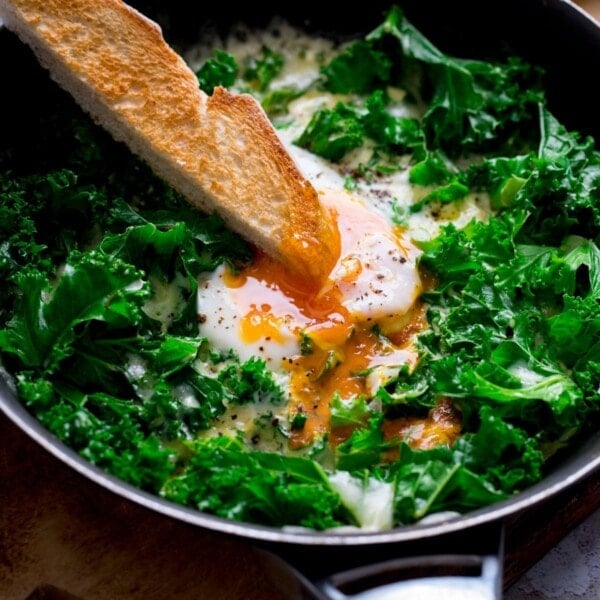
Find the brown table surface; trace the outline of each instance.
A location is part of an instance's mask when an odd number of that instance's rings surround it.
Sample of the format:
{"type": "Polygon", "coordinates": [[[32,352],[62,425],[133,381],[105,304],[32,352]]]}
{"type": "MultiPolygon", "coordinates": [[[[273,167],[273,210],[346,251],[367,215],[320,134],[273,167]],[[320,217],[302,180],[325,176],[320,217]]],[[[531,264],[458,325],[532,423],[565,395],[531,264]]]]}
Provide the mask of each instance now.
{"type": "MultiPolygon", "coordinates": [[[[269,562],[247,541],[228,538],[159,515],[111,493],[74,472],[34,443],[0,414],[0,600],[50,599],[69,598],[69,594],[88,600],[121,599],[133,600],[192,599],[284,600],[298,597],[297,586],[289,574],[269,562]]],[[[506,524],[505,586],[512,584],[579,523],[600,507],[600,481],[596,475],[539,507],[512,517],[506,524]]],[[[581,0],[576,3],[600,21],[600,0],[581,0]]]]}
{"type": "Polygon", "coordinates": [[[593,16],[595,19],[600,20],[600,0],[576,0],[574,3],[580,6],[584,10],[593,16]]]}

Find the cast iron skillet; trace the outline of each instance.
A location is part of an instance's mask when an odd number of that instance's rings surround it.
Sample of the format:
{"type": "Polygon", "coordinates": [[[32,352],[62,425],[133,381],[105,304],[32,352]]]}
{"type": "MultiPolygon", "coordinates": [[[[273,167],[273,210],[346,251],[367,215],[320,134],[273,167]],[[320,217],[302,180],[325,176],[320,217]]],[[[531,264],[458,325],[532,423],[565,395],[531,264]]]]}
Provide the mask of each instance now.
{"type": "MultiPolygon", "coordinates": [[[[43,447],[84,476],[119,495],[172,518],[221,533],[247,539],[283,558],[300,579],[305,595],[322,599],[361,598],[427,598],[446,593],[462,598],[501,598],[502,573],[502,524],[505,517],[534,506],[574,485],[577,481],[600,472],[600,431],[583,441],[558,460],[540,483],[508,500],[461,516],[437,522],[407,526],[384,532],[340,534],[274,528],[229,521],[174,504],[133,487],[91,465],[52,436],[18,402],[7,379],[0,371],[0,408],[20,428],[43,447]]],[[[547,88],[552,112],[569,127],[600,139],[600,93],[595,83],[600,69],[600,25],[566,0],[507,0],[495,2],[399,0],[408,17],[444,51],[459,56],[478,58],[501,58],[515,53],[547,69],[547,88]]],[[[242,20],[255,25],[265,24],[273,13],[252,3],[194,3],[191,7],[187,1],[131,0],[132,4],[162,25],[166,38],[177,50],[197,41],[202,23],[211,22],[224,31],[235,21],[242,20]]],[[[356,9],[345,4],[328,9],[328,15],[312,2],[299,2],[279,7],[281,16],[310,29],[343,37],[364,34],[378,24],[390,2],[372,0],[356,9]]],[[[17,93],[11,101],[11,89],[35,88],[44,77],[28,50],[21,46],[9,32],[0,31],[0,54],[3,58],[4,101],[13,115],[3,130],[3,139],[25,140],[36,132],[27,127],[26,110],[17,93]]]]}

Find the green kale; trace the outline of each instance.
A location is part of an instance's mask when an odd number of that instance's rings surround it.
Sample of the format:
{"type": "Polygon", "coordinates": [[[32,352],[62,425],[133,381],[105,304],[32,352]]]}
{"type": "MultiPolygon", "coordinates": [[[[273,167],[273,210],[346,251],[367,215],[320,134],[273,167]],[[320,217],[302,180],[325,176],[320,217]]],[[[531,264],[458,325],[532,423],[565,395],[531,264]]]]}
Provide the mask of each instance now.
{"type": "Polygon", "coordinates": [[[392,65],[390,58],[367,42],[363,40],[359,40],[350,44],[330,62],[320,69],[324,77],[324,88],[333,93],[346,94],[350,93],[365,94],[385,85],[389,81],[392,65]]]}
{"type": "Polygon", "coordinates": [[[54,371],[63,359],[70,354],[74,340],[91,321],[103,321],[114,327],[131,322],[137,325],[141,320],[141,305],[148,295],[147,288],[141,285],[139,271],[123,262],[111,259],[97,252],[81,255],[71,255],[71,260],[64,267],[57,283],[53,288],[42,274],[24,272],[19,275],[17,282],[22,293],[22,300],[6,329],[0,331],[0,348],[5,352],[17,356],[26,368],[41,368],[49,372],[54,371]]]}
{"type": "Polygon", "coordinates": [[[64,260],[68,252],[87,243],[94,233],[92,226],[84,226],[102,219],[107,209],[107,197],[103,190],[89,185],[69,169],[61,169],[42,174],[19,176],[10,172],[0,173],[0,267],[0,274],[8,279],[25,265],[35,266],[49,273],[53,261],[64,260]]]}
{"type": "Polygon", "coordinates": [[[285,114],[287,112],[290,102],[301,96],[305,90],[294,87],[285,87],[268,91],[261,99],[261,104],[266,113],[271,117],[285,114]]]}
{"type": "Polygon", "coordinates": [[[470,167],[461,176],[461,180],[469,187],[489,191],[495,209],[514,208],[526,211],[529,215],[519,234],[519,241],[529,244],[560,246],[566,236],[577,235],[597,241],[600,218],[600,155],[591,138],[582,139],[577,133],[568,132],[542,104],[539,108],[539,124],[540,138],[538,151],[512,157],[498,157],[485,159],[481,164],[470,167]]]}
{"type": "Polygon", "coordinates": [[[411,148],[421,142],[420,130],[417,122],[411,119],[394,117],[385,110],[386,100],[382,92],[375,92],[367,101],[364,109],[340,102],[332,109],[322,109],[316,112],[307,126],[295,143],[324,158],[334,161],[339,161],[351,150],[363,145],[365,138],[370,137],[377,142],[382,149],[393,152],[411,148]]]}
{"type": "Polygon", "coordinates": [[[384,22],[367,36],[367,41],[373,44],[381,44],[390,38],[396,40],[402,71],[398,76],[399,82],[420,102],[427,106],[423,119],[423,125],[428,147],[432,149],[442,149],[451,154],[459,154],[515,143],[515,138],[529,139],[527,132],[535,118],[536,106],[542,97],[539,81],[539,73],[521,61],[514,59],[503,65],[486,62],[455,59],[441,52],[410,23],[398,7],[393,7],[384,22]]]}
{"type": "Polygon", "coordinates": [[[201,215],[146,167],[67,103],[64,121],[55,135],[51,168],[45,171],[42,157],[32,165],[42,171],[29,173],[19,164],[20,172],[0,172],[0,226],[2,233],[1,266],[7,289],[0,308],[0,353],[3,364],[13,372],[21,399],[43,424],[69,446],[100,467],[133,484],[156,492],[183,458],[165,445],[168,441],[186,439],[207,428],[231,400],[231,393],[219,381],[196,372],[196,361],[220,360],[198,335],[196,300],[196,275],[226,261],[234,268],[250,259],[249,246],[225,228],[221,218],[201,215]],[[154,291],[155,282],[178,288],[182,301],[178,313],[165,323],[148,316],[147,303],[154,291]]]}
{"type": "Polygon", "coordinates": [[[541,452],[536,449],[534,440],[523,431],[506,423],[495,415],[488,406],[481,410],[481,423],[477,432],[464,435],[450,448],[440,447],[429,450],[414,450],[403,444],[400,448],[400,459],[391,466],[391,472],[395,482],[395,516],[400,523],[412,523],[428,514],[446,510],[466,511],[501,500],[539,479],[543,458],[541,452]]]}
{"type": "Polygon", "coordinates": [[[385,148],[398,154],[411,152],[423,146],[424,142],[423,132],[417,119],[402,117],[395,117],[387,111],[386,107],[389,103],[389,99],[382,90],[376,90],[367,99],[365,105],[367,111],[362,120],[366,135],[385,148]]]}
{"type": "Polygon", "coordinates": [[[241,364],[230,365],[219,372],[218,379],[231,393],[232,401],[240,404],[261,402],[280,403],[283,399],[283,391],[275,382],[271,373],[266,367],[265,360],[253,357],[241,364]]]}
{"type": "Polygon", "coordinates": [[[130,403],[103,393],[87,394],[70,387],[59,386],[45,379],[22,373],[17,380],[18,393],[23,402],[36,416],[44,426],[66,444],[88,460],[131,484],[156,493],[164,481],[174,470],[176,463],[176,454],[164,446],[157,437],[146,432],[140,418],[140,408],[130,403]]]}
{"type": "Polygon", "coordinates": [[[307,126],[295,143],[324,158],[334,161],[342,159],[349,151],[362,145],[366,136],[375,141],[379,148],[388,153],[406,153],[423,147],[423,134],[417,119],[395,117],[385,109],[390,100],[384,92],[376,91],[366,99],[364,109],[340,102],[332,109],[322,109],[316,112],[307,126]]]}
{"type": "Polygon", "coordinates": [[[346,105],[343,116],[340,104],[334,111],[320,111],[309,125],[297,143],[327,159],[338,160],[348,151],[360,145],[368,136],[394,154],[413,153],[415,163],[420,163],[411,174],[411,182],[423,185],[434,183],[447,184],[446,188],[435,192],[429,200],[452,201],[465,195],[467,189],[462,181],[451,181],[450,173],[436,153],[459,156],[475,152],[508,150],[511,154],[518,150],[529,148],[537,143],[535,124],[538,104],[543,98],[540,86],[540,73],[522,61],[512,57],[504,64],[456,59],[441,52],[408,21],[397,6],[390,10],[385,22],[366,37],[347,46],[322,70],[325,89],[335,93],[369,95],[363,112],[346,105]],[[385,110],[386,88],[391,85],[404,87],[423,111],[422,120],[394,116],[385,110]],[[345,138],[339,134],[344,131],[349,132],[345,138]],[[331,139],[337,142],[334,148],[331,139]]]}
{"type": "Polygon", "coordinates": [[[400,458],[393,468],[395,486],[394,503],[394,513],[395,521],[402,524],[414,523],[429,514],[449,510],[464,512],[494,503],[506,498],[507,494],[493,486],[486,476],[475,473],[460,463],[452,450],[442,447],[424,451],[412,450],[404,444],[400,451],[400,458]]]}
{"type": "Polygon", "coordinates": [[[396,376],[384,386],[378,389],[374,397],[381,402],[384,414],[389,418],[405,414],[407,410],[413,414],[421,410],[433,408],[437,398],[431,393],[431,387],[429,363],[429,356],[424,353],[416,367],[410,371],[407,366],[403,367],[396,376]]]}
{"type": "Polygon", "coordinates": [[[427,194],[417,202],[411,205],[410,210],[412,212],[418,212],[427,204],[434,202],[441,204],[447,204],[463,198],[470,192],[469,188],[457,180],[451,181],[445,185],[436,188],[427,194]]]}
{"type": "Polygon", "coordinates": [[[369,419],[366,427],[357,428],[348,439],[341,443],[336,449],[336,469],[350,471],[372,468],[382,463],[384,453],[396,446],[393,442],[388,442],[384,440],[383,432],[381,427],[383,423],[383,414],[377,414],[369,419]]]}
{"type": "Polygon", "coordinates": [[[196,74],[198,79],[200,88],[208,94],[212,94],[215,87],[220,86],[227,87],[231,87],[234,83],[237,77],[239,69],[235,58],[230,54],[220,50],[216,50],[214,57],[207,59],[196,74]]]}
{"type": "Polygon", "coordinates": [[[307,420],[307,415],[301,412],[297,412],[291,420],[290,422],[290,426],[292,430],[302,430],[304,427],[307,420]]]}
{"type": "Polygon", "coordinates": [[[576,133],[569,133],[549,112],[546,108],[540,108],[540,117],[541,139],[534,170],[526,183],[517,194],[516,202],[535,207],[522,233],[523,237],[537,243],[550,243],[558,246],[567,235],[575,234],[584,237],[597,240],[600,223],[600,154],[590,137],[583,139],[576,133]]]}
{"type": "Polygon", "coordinates": [[[179,503],[196,507],[201,510],[227,518],[276,526],[297,525],[319,529],[324,529],[340,525],[348,518],[337,494],[332,490],[325,474],[315,461],[308,459],[248,451],[236,440],[223,437],[193,442],[191,446],[192,456],[184,472],[167,480],[161,492],[164,497],[179,503]]]}
{"type": "MultiPolygon", "coordinates": [[[[429,384],[436,393],[464,399],[459,403],[467,413],[481,401],[496,406],[497,414],[509,420],[527,422],[529,428],[560,431],[582,423],[587,410],[581,390],[573,380],[565,365],[569,344],[565,345],[565,354],[561,355],[560,350],[549,350],[561,336],[560,324],[575,316],[571,307],[582,301],[569,296],[594,298],[598,267],[595,246],[586,240],[565,249],[516,245],[515,241],[528,217],[517,212],[497,217],[486,223],[473,223],[460,232],[449,226],[440,238],[426,245],[422,263],[435,272],[440,279],[438,289],[427,297],[430,304],[430,319],[436,335],[428,337],[428,350],[438,358],[430,363],[433,379],[429,384]],[[576,275],[583,265],[586,269],[587,281],[576,275]]],[[[597,306],[579,326],[588,333],[586,340],[593,348],[599,341],[593,321],[598,312],[597,306]]]]}
{"type": "Polygon", "coordinates": [[[284,65],[284,61],[283,56],[267,47],[263,46],[259,57],[249,57],[246,63],[246,68],[243,74],[243,79],[254,86],[260,92],[265,92],[271,82],[281,71],[284,65]]]}
{"type": "Polygon", "coordinates": [[[339,102],[333,109],[321,109],[314,114],[306,128],[295,142],[297,144],[324,158],[334,161],[338,161],[350,150],[361,146],[365,135],[364,129],[356,110],[349,106],[339,102]]]}
{"type": "Polygon", "coordinates": [[[588,364],[597,358],[600,347],[600,307],[596,298],[589,296],[584,298],[568,296],[564,298],[564,306],[561,312],[549,317],[547,321],[548,329],[548,348],[556,358],[568,367],[577,371],[584,370],[588,364]]]}
{"type": "Polygon", "coordinates": [[[334,394],[331,403],[331,410],[330,425],[332,429],[339,427],[350,426],[360,427],[364,426],[372,414],[368,407],[366,400],[363,398],[352,398],[344,401],[338,394],[334,394]]]}

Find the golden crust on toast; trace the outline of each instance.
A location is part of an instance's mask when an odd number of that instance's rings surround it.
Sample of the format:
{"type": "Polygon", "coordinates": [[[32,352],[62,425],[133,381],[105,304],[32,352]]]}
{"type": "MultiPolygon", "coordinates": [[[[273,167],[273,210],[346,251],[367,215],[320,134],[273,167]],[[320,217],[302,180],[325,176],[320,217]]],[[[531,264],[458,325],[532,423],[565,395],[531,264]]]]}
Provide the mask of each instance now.
{"type": "Polygon", "coordinates": [[[94,119],[149,164],[153,170],[202,211],[219,213],[229,227],[302,276],[312,285],[324,281],[339,256],[339,238],[335,224],[320,204],[316,191],[302,175],[284,147],[261,107],[250,95],[232,93],[217,87],[211,97],[200,91],[196,77],[180,56],[167,45],[158,26],[120,0],[0,0],[0,16],[8,27],[33,49],[40,62],[94,119]]]}

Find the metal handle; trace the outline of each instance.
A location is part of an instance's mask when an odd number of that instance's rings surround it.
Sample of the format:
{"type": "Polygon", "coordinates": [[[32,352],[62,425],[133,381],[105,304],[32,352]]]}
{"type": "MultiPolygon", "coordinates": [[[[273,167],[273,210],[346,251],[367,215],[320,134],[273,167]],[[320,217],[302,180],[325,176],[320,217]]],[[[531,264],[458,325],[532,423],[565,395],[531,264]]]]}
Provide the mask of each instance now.
{"type": "Polygon", "coordinates": [[[302,597],[307,600],[496,600],[502,599],[504,530],[501,521],[453,533],[405,543],[393,544],[322,546],[275,545],[261,549],[293,574],[300,585],[302,597]]]}
{"type": "Polygon", "coordinates": [[[326,579],[315,583],[321,598],[329,600],[387,600],[441,600],[499,600],[501,596],[501,571],[499,557],[490,555],[482,557],[466,555],[450,555],[448,556],[428,556],[394,560],[336,574],[326,579]],[[389,580],[394,578],[398,580],[378,585],[381,580],[389,580]]]}

